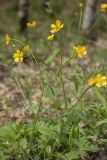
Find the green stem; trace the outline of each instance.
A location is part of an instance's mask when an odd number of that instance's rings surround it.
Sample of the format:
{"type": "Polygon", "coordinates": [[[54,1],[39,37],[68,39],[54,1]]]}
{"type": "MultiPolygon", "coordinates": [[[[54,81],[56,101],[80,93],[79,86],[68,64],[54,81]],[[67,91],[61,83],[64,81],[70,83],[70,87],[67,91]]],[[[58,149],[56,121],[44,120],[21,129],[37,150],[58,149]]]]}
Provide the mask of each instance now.
{"type": "Polygon", "coordinates": [[[44,62],[39,60],[39,62],[45,66],[50,70],[58,77],[60,78],[59,73],[58,75],[56,71],[55,73],[55,70],[49,66],[49,65],[44,62]]]}
{"type": "MultiPolygon", "coordinates": [[[[44,86],[42,87],[42,93],[41,93],[41,97],[40,97],[39,106],[38,106],[37,112],[34,119],[34,127],[38,119],[38,116],[39,116],[39,111],[40,111],[40,108],[42,104],[43,91],[44,92],[44,86]]],[[[34,128],[35,128],[35,127],[34,128]]]]}
{"type": "Polygon", "coordinates": [[[32,134],[33,138],[35,134],[34,135],[35,131],[36,124],[39,116],[40,109],[42,105],[42,99],[44,90],[44,86],[43,86],[41,95],[38,108],[37,111],[36,115],[35,113],[33,124],[34,124],[33,131],[33,136],[32,134]]]}
{"type": "Polygon", "coordinates": [[[65,89],[64,82],[62,76],[60,78],[62,86],[64,97],[65,107],[67,110],[67,99],[65,89]]]}
{"type": "Polygon", "coordinates": [[[32,51],[32,49],[30,52],[32,56],[32,57],[37,65],[38,64],[39,64],[38,60],[36,59],[32,51]]]}
{"type": "Polygon", "coordinates": [[[62,74],[63,76],[63,65],[62,60],[63,56],[62,58],[62,52],[61,55],[61,61],[60,72],[61,70],[60,74],[60,78],[62,86],[64,98],[65,106],[66,110],[67,108],[67,100],[65,88],[63,79],[62,74]]]}
{"type": "Polygon", "coordinates": [[[75,107],[81,100],[88,90],[94,86],[89,86],[89,87],[85,89],[85,90],[81,95],[77,101],[73,104],[71,108],[75,107]]]}
{"type": "Polygon", "coordinates": [[[15,79],[15,80],[18,86],[23,98],[25,102],[26,105],[27,99],[26,101],[26,97],[24,93],[18,80],[16,76],[15,79]]]}
{"type": "Polygon", "coordinates": [[[81,28],[83,15],[83,9],[80,10],[80,14],[79,25],[79,30],[81,33],[81,28]]]}
{"type": "Polygon", "coordinates": [[[10,39],[14,41],[15,41],[23,45],[24,45],[26,44],[16,39],[12,38],[10,39]]]}
{"type": "Polygon", "coordinates": [[[96,25],[101,16],[99,16],[95,22],[89,29],[86,33],[87,36],[90,32],[96,25]]]}
{"type": "Polygon", "coordinates": [[[60,67],[58,71],[59,74],[60,72],[62,67],[64,67],[64,65],[65,65],[72,59],[76,57],[71,57],[65,61],[60,67]]]}

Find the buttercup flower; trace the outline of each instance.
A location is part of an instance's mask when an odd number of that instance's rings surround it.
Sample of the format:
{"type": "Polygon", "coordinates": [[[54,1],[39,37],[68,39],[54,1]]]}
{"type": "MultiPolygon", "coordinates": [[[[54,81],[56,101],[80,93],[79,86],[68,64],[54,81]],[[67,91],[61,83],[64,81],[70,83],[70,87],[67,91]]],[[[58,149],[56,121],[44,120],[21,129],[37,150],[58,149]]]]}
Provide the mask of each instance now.
{"type": "Polygon", "coordinates": [[[27,28],[31,29],[35,27],[37,23],[35,22],[37,21],[31,21],[33,22],[28,22],[27,24],[27,28]]]}
{"type": "Polygon", "coordinates": [[[19,50],[15,50],[17,51],[13,54],[14,61],[17,62],[23,62],[23,52],[18,49],[19,50]]]}
{"type": "Polygon", "coordinates": [[[80,8],[83,8],[84,4],[81,2],[79,5],[80,8]]]}
{"type": "Polygon", "coordinates": [[[87,52],[86,47],[81,45],[76,45],[78,46],[73,46],[73,50],[76,55],[81,58],[82,57],[87,54],[87,52]]]}
{"type": "Polygon", "coordinates": [[[24,51],[28,51],[29,52],[31,50],[29,45],[26,45],[23,49],[24,51]]]}
{"type": "Polygon", "coordinates": [[[98,74],[95,78],[96,86],[98,87],[102,87],[106,85],[107,85],[107,77],[105,76],[100,75],[102,74],[98,74]]]}
{"type": "Polygon", "coordinates": [[[5,42],[6,40],[6,45],[9,45],[10,41],[10,39],[11,39],[9,35],[7,33],[6,37],[5,42]]]}
{"type": "Polygon", "coordinates": [[[103,74],[97,74],[94,78],[90,78],[88,81],[88,83],[90,86],[95,85],[97,85],[95,86],[99,88],[107,85],[107,77],[102,75],[103,74]]]}
{"type": "Polygon", "coordinates": [[[52,34],[46,38],[51,41],[52,40],[54,39],[54,34],[52,34]]]}
{"type": "Polygon", "coordinates": [[[107,4],[105,3],[101,4],[100,8],[101,6],[101,11],[104,12],[106,12],[107,10],[107,4]]]}
{"type": "Polygon", "coordinates": [[[59,31],[63,28],[64,24],[60,24],[62,23],[58,20],[57,19],[55,24],[51,24],[51,31],[49,32],[54,33],[55,33],[59,31]]]}
{"type": "Polygon", "coordinates": [[[95,79],[94,78],[90,78],[88,81],[89,86],[91,86],[95,84],[95,79]]]}

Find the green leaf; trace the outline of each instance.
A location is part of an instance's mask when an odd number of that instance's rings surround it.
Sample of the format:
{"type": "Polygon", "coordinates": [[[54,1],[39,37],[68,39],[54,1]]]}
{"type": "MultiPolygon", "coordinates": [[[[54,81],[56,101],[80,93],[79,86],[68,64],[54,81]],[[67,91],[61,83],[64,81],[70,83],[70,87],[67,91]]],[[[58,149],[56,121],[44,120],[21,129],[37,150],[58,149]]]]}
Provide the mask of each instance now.
{"type": "Polygon", "coordinates": [[[107,123],[107,119],[103,119],[105,120],[98,121],[96,125],[96,127],[100,126],[107,123]]]}
{"type": "Polygon", "coordinates": [[[27,142],[26,138],[24,138],[20,140],[20,146],[24,149],[28,148],[27,147],[27,142]]]}
{"type": "Polygon", "coordinates": [[[53,98],[54,94],[54,92],[51,86],[47,85],[44,90],[43,96],[44,95],[45,97],[52,98],[53,98]]]}
{"type": "Polygon", "coordinates": [[[78,160],[80,157],[78,153],[76,152],[78,151],[73,151],[66,153],[63,157],[67,160],[78,160]]]}
{"type": "Polygon", "coordinates": [[[56,57],[58,53],[59,55],[60,49],[59,48],[55,48],[52,54],[46,59],[45,63],[50,64],[56,57]]]}
{"type": "Polygon", "coordinates": [[[94,88],[94,91],[98,98],[98,99],[101,103],[105,110],[106,112],[107,107],[107,103],[105,98],[104,97],[97,88],[94,88]]]}
{"type": "Polygon", "coordinates": [[[52,107],[56,109],[60,109],[62,104],[62,101],[58,100],[56,100],[52,105],[52,107]]]}
{"type": "Polygon", "coordinates": [[[51,146],[47,145],[49,146],[46,146],[46,151],[49,155],[51,152],[51,146]]]}

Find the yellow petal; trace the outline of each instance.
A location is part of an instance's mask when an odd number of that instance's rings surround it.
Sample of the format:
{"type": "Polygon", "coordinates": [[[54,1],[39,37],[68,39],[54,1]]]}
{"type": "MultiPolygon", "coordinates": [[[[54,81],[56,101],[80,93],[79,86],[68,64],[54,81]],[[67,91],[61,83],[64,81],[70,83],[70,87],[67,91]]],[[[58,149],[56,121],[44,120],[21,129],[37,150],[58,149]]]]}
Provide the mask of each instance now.
{"type": "Polygon", "coordinates": [[[19,58],[15,58],[14,60],[15,62],[19,62],[19,58]]]}
{"type": "Polygon", "coordinates": [[[94,78],[91,78],[88,80],[88,84],[91,86],[95,84],[95,82],[94,78]]]}
{"type": "Polygon", "coordinates": [[[56,20],[56,25],[58,26],[62,25],[61,24],[60,20],[56,20]]]}
{"type": "Polygon", "coordinates": [[[107,84],[106,80],[105,82],[102,83],[102,86],[106,86],[107,84]]]}
{"type": "Polygon", "coordinates": [[[6,45],[9,45],[10,41],[10,37],[7,33],[6,38],[6,45]]]}
{"type": "Polygon", "coordinates": [[[27,45],[22,49],[25,51],[30,51],[30,47],[31,46],[27,45]]]}
{"type": "Polygon", "coordinates": [[[30,29],[34,28],[36,25],[37,24],[36,21],[32,21],[31,23],[29,22],[27,23],[27,27],[30,29]]]}
{"type": "Polygon", "coordinates": [[[20,60],[20,62],[23,62],[23,57],[21,57],[20,60]]]}
{"type": "Polygon", "coordinates": [[[54,33],[56,32],[56,29],[53,29],[49,32],[54,33]]]}
{"type": "Polygon", "coordinates": [[[52,29],[56,28],[56,25],[55,24],[51,24],[51,28],[54,28],[52,29]]]}
{"type": "Polygon", "coordinates": [[[96,83],[96,85],[99,89],[101,86],[101,84],[100,83],[96,83]]]}
{"type": "Polygon", "coordinates": [[[64,24],[63,24],[59,27],[62,28],[63,28],[64,24]]]}
{"type": "Polygon", "coordinates": [[[34,27],[36,25],[36,21],[34,21],[32,23],[34,27]]]}
{"type": "Polygon", "coordinates": [[[46,38],[49,40],[53,40],[54,38],[54,34],[51,35],[46,38]]]}

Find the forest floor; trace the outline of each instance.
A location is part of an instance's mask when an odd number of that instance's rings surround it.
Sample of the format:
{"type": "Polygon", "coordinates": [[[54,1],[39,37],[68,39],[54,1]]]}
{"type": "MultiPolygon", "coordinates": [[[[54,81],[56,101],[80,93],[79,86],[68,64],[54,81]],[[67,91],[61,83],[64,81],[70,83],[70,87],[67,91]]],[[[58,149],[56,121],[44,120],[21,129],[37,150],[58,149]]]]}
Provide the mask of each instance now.
{"type": "MultiPolygon", "coordinates": [[[[28,120],[30,119],[30,115],[28,113],[28,107],[25,103],[29,104],[28,100],[32,101],[32,103],[37,103],[40,98],[41,94],[40,83],[40,74],[37,68],[34,64],[28,64],[25,63],[21,64],[17,65],[19,66],[14,66],[11,68],[1,66],[0,69],[0,120],[1,118],[0,125],[4,123],[9,122],[14,120],[19,121],[22,119],[28,120]],[[18,73],[19,74],[18,79],[18,83],[14,76],[15,74],[17,78],[18,73]],[[27,87],[24,86],[28,85],[27,86],[27,87]]],[[[95,69],[94,72],[97,72],[98,70],[101,66],[100,61],[98,61],[94,62],[92,57],[96,57],[97,57],[99,60],[101,55],[99,54],[96,56],[94,52],[96,51],[95,47],[88,56],[82,61],[78,63],[80,65],[76,68],[78,73],[79,74],[81,70],[77,68],[81,67],[83,71],[84,68],[87,68],[88,72],[93,68],[95,69]]],[[[70,63],[65,66],[64,65],[63,71],[66,78],[64,81],[67,94],[69,89],[69,93],[68,98],[72,99],[73,101],[74,97],[72,97],[72,89],[70,90],[72,87],[70,79],[72,77],[71,75],[71,71],[73,74],[73,69],[72,63],[70,63]]],[[[43,71],[45,77],[44,78],[48,83],[49,85],[54,86],[58,93],[57,94],[58,98],[60,98],[64,95],[60,94],[61,90],[59,91],[58,92],[57,87],[59,84],[58,80],[56,83],[56,78],[49,69],[45,66],[41,65],[42,73],[43,71]]],[[[52,102],[51,103],[51,98],[48,97],[50,96],[44,96],[43,99],[43,107],[42,109],[44,113],[49,107],[49,106],[52,102]]],[[[99,39],[94,46],[100,48],[100,50],[105,50],[107,45],[107,41],[103,39],[99,39]]],[[[56,59],[55,57],[55,61],[50,64],[50,67],[56,70],[57,70],[57,66],[61,65],[60,64],[60,56],[58,60],[58,58],[56,59]]],[[[106,63],[106,60],[104,54],[102,57],[101,64],[103,61],[103,65],[107,64],[106,63]]],[[[68,57],[64,56],[64,60],[68,57]]],[[[56,112],[53,110],[55,109],[51,110],[51,112],[56,112]]]]}

